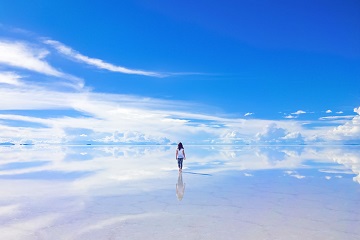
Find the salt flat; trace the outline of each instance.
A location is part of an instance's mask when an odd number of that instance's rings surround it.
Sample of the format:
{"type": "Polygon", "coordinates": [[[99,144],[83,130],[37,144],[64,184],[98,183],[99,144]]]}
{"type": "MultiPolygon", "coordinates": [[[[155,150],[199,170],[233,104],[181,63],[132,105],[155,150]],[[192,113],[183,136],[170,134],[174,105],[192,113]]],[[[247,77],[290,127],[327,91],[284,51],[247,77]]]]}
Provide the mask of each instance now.
{"type": "Polygon", "coordinates": [[[182,174],[178,172],[175,157],[175,146],[12,146],[0,148],[0,239],[287,239],[360,239],[360,203],[360,148],[356,146],[185,146],[187,156],[182,174]]]}

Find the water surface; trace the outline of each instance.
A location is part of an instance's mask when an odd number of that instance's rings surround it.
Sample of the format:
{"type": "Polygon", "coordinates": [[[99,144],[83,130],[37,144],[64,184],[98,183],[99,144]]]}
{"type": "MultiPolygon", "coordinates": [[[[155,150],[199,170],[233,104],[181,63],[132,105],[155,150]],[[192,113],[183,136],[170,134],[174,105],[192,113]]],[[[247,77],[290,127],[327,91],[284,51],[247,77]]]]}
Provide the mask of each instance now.
{"type": "Polygon", "coordinates": [[[0,146],[0,239],[193,239],[348,239],[360,239],[360,148],[355,146],[185,146],[187,156],[182,174],[178,172],[174,146],[0,146]]]}

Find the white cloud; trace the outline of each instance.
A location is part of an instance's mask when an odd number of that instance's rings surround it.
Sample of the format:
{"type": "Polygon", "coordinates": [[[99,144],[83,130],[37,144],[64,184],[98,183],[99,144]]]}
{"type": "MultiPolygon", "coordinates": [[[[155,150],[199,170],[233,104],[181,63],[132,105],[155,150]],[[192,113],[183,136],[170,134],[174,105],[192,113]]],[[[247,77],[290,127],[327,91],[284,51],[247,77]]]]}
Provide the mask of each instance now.
{"type": "Polygon", "coordinates": [[[16,67],[23,68],[34,71],[54,76],[61,76],[62,74],[61,72],[53,68],[49,64],[42,60],[49,52],[43,49],[37,49],[29,46],[22,42],[12,42],[0,41],[0,63],[16,67]]]}
{"type": "Polygon", "coordinates": [[[79,95],[57,91],[53,91],[43,88],[35,86],[28,84],[28,85],[15,88],[13,87],[9,88],[5,87],[0,88],[0,94],[3,98],[7,100],[0,104],[0,110],[11,110],[15,109],[20,110],[29,110],[52,109],[71,109],[72,107],[73,101],[80,100],[79,95]]]}
{"type": "Polygon", "coordinates": [[[117,66],[110,63],[104,62],[103,60],[95,58],[91,58],[87,56],[81,54],[69,47],[57,41],[53,40],[45,40],[44,43],[54,47],[58,52],[74,60],[76,60],[101,69],[105,69],[109,71],[116,72],[118,72],[128,74],[132,74],[148,76],[159,77],[163,77],[166,75],[161,73],[148,71],[138,70],[126,68],[121,66],[117,66]]]}
{"type": "Polygon", "coordinates": [[[299,110],[297,111],[291,114],[293,114],[298,115],[303,114],[307,113],[306,112],[302,110],[299,110]]]}
{"type": "Polygon", "coordinates": [[[359,116],[360,114],[360,107],[356,108],[354,108],[354,112],[358,114],[359,116]]]}
{"type": "Polygon", "coordinates": [[[354,117],[354,115],[349,115],[347,116],[328,116],[319,118],[319,120],[331,120],[346,119],[353,119],[354,117]]]}
{"type": "Polygon", "coordinates": [[[326,110],[326,113],[332,113],[332,110],[328,109],[330,110],[326,110]]]}
{"type": "Polygon", "coordinates": [[[21,80],[20,82],[21,76],[13,72],[0,72],[0,84],[3,83],[11,85],[19,86],[23,84],[22,83],[21,80]]]}
{"type": "Polygon", "coordinates": [[[79,78],[65,73],[60,71],[53,67],[43,59],[50,53],[45,49],[36,47],[25,42],[16,41],[12,42],[0,40],[0,64],[4,65],[8,67],[13,67],[27,70],[32,71],[46,75],[69,80],[75,83],[78,88],[83,88],[83,81],[79,78]]]}
{"type": "Polygon", "coordinates": [[[38,48],[32,47],[27,44],[23,42],[14,42],[0,41],[0,63],[11,66],[25,69],[41,73],[48,75],[59,77],[63,77],[65,74],[52,67],[48,63],[43,60],[49,53],[47,50],[38,48]]]}
{"type": "MultiPolygon", "coordinates": [[[[299,116],[299,115],[308,113],[302,110],[298,110],[295,112],[291,113],[288,115],[287,115],[283,118],[291,119],[298,118],[299,116]]],[[[283,114],[285,115],[285,113],[283,114]]]]}
{"type": "Polygon", "coordinates": [[[257,140],[261,142],[270,143],[303,143],[304,141],[303,137],[300,132],[290,132],[284,128],[278,127],[276,123],[272,123],[265,127],[264,131],[262,133],[258,133],[256,136],[257,140]]]}
{"type": "Polygon", "coordinates": [[[246,117],[247,116],[250,116],[254,114],[255,113],[249,112],[243,115],[246,117]]]}
{"type": "Polygon", "coordinates": [[[290,132],[292,133],[288,133],[282,138],[285,140],[287,140],[297,142],[302,142],[303,140],[302,136],[300,132],[290,132]]]}
{"type": "Polygon", "coordinates": [[[330,133],[331,137],[335,138],[337,140],[350,141],[354,140],[355,141],[360,141],[360,107],[358,108],[354,108],[354,112],[358,114],[359,115],[354,116],[350,121],[348,121],[344,124],[334,128],[330,133]]]}
{"type": "Polygon", "coordinates": [[[265,127],[265,129],[262,133],[258,133],[257,136],[258,139],[263,142],[276,142],[278,141],[285,136],[287,132],[285,129],[277,127],[278,126],[274,123],[265,127]]]}
{"type": "MultiPolygon", "coordinates": [[[[244,133],[241,133],[240,130],[235,130],[229,129],[231,130],[225,130],[223,134],[222,134],[220,138],[222,143],[231,144],[233,144],[243,142],[248,142],[249,140],[244,133]]],[[[215,142],[214,140],[213,142],[215,142]]]]}
{"type": "Polygon", "coordinates": [[[337,111],[339,112],[335,112],[338,114],[343,114],[343,111],[337,111]]]}
{"type": "Polygon", "coordinates": [[[284,118],[289,119],[293,119],[298,118],[298,116],[302,114],[304,114],[308,113],[302,110],[299,110],[297,111],[285,116],[284,118]]]}

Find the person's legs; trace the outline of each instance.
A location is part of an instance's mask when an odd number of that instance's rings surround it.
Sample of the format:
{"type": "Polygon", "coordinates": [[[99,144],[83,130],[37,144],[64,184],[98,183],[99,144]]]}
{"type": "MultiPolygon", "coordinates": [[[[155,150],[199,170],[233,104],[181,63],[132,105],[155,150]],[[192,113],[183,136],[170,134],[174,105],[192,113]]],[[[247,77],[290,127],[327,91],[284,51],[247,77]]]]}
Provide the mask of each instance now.
{"type": "Polygon", "coordinates": [[[182,168],[183,162],[183,158],[178,158],[178,165],[180,171],[182,168]]]}

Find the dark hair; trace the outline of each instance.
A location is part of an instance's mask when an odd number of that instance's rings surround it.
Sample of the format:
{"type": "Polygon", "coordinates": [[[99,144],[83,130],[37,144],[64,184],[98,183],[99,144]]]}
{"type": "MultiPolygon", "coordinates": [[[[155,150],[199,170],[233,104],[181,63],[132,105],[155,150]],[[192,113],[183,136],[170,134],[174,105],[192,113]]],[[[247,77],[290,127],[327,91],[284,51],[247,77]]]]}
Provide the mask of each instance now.
{"type": "Polygon", "coordinates": [[[184,148],[181,142],[178,144],[178,149],[180,150],[184,148]]]}

